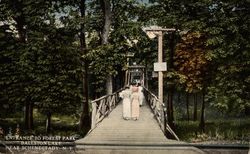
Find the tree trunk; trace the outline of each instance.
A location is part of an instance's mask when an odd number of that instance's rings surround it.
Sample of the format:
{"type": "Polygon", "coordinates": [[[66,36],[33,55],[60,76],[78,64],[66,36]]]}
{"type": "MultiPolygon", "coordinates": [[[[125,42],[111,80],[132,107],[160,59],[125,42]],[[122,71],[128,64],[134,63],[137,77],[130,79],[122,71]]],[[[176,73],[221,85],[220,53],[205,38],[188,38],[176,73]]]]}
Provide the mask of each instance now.
{"type": "MultiPolygon", "coordinates": [[[[172,86],[167,89],[169,89],[168,92],[167,108],[167,123],[171,128],[174,132],[175,130],[174,120],[173,113],[173,99],[174,89],[172,86]]],[[[176,138],[169,132],[166,132],[167,138],[172,139],[176,138]]]]}
{"type": "Polygon", "coordinates": [[[19,37],[19,41],[23,43],[27,42],[26,41],[26,29],[24,29],[24,24],[22,20],[24,20],[20,18],[16,18],[17,26],[18,33],[19,37]]]}
{"type": "Polygon", "coordinates": [[[111,75],[108,75],[106,79],[106,94],[112,94],[113,90],[112,77],[111,75]]]}
{"type": "Polygon", "coordinates": [[[175,39],[174,41],[175,37],[175,33],[171,32],[169,36],[169,48],[170,46],[169,59],[168,68],[170,69],[174,69],[174,58],[175,44],[175,39]]]}
{"type": "Polygon", "coordinates": [[[189,110],[189,93],[186,93],[186,107],[187,117],[187,121],[191,120],[190,119],[189,110]]]}
{"type": "Polygon", "coordinates": [[[33,130],[34,129],[33,116],[33,110],[34,104],[35,103],[31,102],[29,104],[29,118],[28,122],[29,120],[28,124],[29,122],[29,128],[28,126],[29,130],[33,130]]]}
{"type": "MultiPolygon", "coordinates": [[[[88,62],[85,58],[84,60],[84,66],[83,83],[83,98],[82,107],[82,111],[80,119],[79,127],[79,131],[85,130],[87,132],[90,128],[91,126],[89,108],[89,101],[88,103],[89,98],[88,93],[89,89],[88,82],[88,62]]],[[[81,51],[83,55],[87,54],[86,44],[85,35],[85,24],[83,23],[81,24],[80,39],[80,45],[81,51]]],[[[85,0],[81,0],[80,3],[80,9],[81,17],[84,18],[85,16],[85,0]]]]}
{"type": "Polygon", "coordinates": [[[111,7],[110,0],[101,0],[101,5],[104,17],[104,24],[103,26],[101,38],[103,46],[104,45],[110,43],[108,42],[109,32],[111,24],[111,7]]]}
{"type": "MultiPolygon", "coordinates": [[[[110,0],[101,0],[101,5],[104,17],[104,23],[102,31],[101,39],[102,45],[108,44],[109,42],[108,43],[109,34],[111,23],[111,7],[110,0]]],[[[108,74],[106,78],[106,94],[112,94],[113,91],[112,76],[111,74],[108,74]]]]}
{"type": "Polygon", "coordinates": [[[145,59],[145,71],[144,69],[145,74],[144,83],[144,87],[148,88],[148,79],[149,81],[148,76],[148,71],[147,73],[148,67],[148,63],[145,59]]]}
{"type": "Polygon", "coordinates": [[[46,125],[46,132],[48,135],[51,131],[51,113],[50,110],[47,114],[46,125]]]}
{"type": "Polygon", "coordinates": [[[174,124],[173,109],[173,100],[174,88],[172,87],[169,88],[168,96],[167,111],[168,123],[170,127],[174,130],[175,126],[174,128],[174,124]]]}
{"type": "Polygon", "coordinates": [[[182,93],[178,92],[177,97],[178,104],[182,103],[181,102],[181,94],[182,93]]]}
{"type": "Polygon", "coordinates": [[[245,115],[248,116],[250,115],[250,107],[248,106],[246,106],[245,109],[245,115]]]}
{"type": "MultiPolygon", "coordinates": [[[[23,7],[23,5],[21,1],[16,1],[12,4],[15,4],[13,5],[18,12],[22,12],[20,14],[13,17],[13,18],[16,22],[16,25],[19,38],[19,42],[23,44],[26,44],[27,42],[27,31],[25,27],[26,24],[25,21],[22,11],[23,7]]],[[[30,100],[29,93],[26,93],[25,112],[24,118],[25,128],[26,130],[30,130],[33,129],[33,105],[30,100]]]]}
{"type": "Polygon", "coordinates": [[[194,93],[194,106],[193,117],[193,121],[197,121],[197,93],[194,93]]]}
{"type": "MultiPolygon", "coordinates": [[[[173,105],[173,100],[174,90],[175,92],[174,88],[175,88],[173,84],[171,84],[173,83],[169,84],[168,96],[167,113],[169,126],[174,130],[174,118],[173,114],[174,116],[173,105]]],[[[175,46],[174,39],[174,33],[170,33],[169,38],[169,48],[170,46],[169,58],[168,67],[170,71],[174,69],[173,66],[174,68],[173,62],[174,64],[174,50],[175,46]]],[[[171,80],[170,82],[172,82],[171,80]]]]}
{"type": "Polygon", "coordinates": [[[203,92],[202,99],[202,100],[201,115],[199,127],[202,132],[205,132],[205,118],[204,113],[205,115],[204,111],[205,113],[205,92],[203,92]]]}
{"type": "Polygon", "coordinates": [[[29,96],[26,100],[25,107],[25,113],[24,117],[25,121],[24,124],[25,122],[25,129],[31,131],[29,130],[33,130],[34,125],[33,124],[33,109],[34,103],[31,102],[29,98],[29,96]]]}
{"type": "MultiPolygon", "coordinates": [[[[170,83],[168,85],[168,92],[166,93],[168,93],[167,97],[168,95],[167,106],[167,117],[168,125],[173,129],[171,130],[175,131],[174,119],[173,102],[173,97],[175,89],[173,88],[175,88],[173,84],[173,81],[169,81],[166,83],[170,83]]],[[[174,34],[172,33],[170,33],[169,38],[169,56],[168,67],[169,71],[171,71],[175,68],[173,68],[174,59],[173,55],[174,57],[174,34]]],[[[174,138],[173,134],[172,136],[168,131],[167,133],[167,137],[170,138],[174,138]]]]}
{"type": "Polygon", "coordinates": [[[25,106],[25,113],[24,117],[25,129],[27,129],[28,131],[29,127],[29,108],[30,106],[28,101],[26,99],[25,106]]]}
{"type": "Polygon", "coordinates": [[[16,26],[19,37],[18,37],[20,42],[22,43],[26,43],[26,38],[27,40],[25,25],[26,25],[25,20],[25,18],[23,12],[23,2],[21,1],[13,1],[13,5],[14,9],[19,13],[14,16],[13,17],[13,18],[16,22],[17,23],[16,26]]]}

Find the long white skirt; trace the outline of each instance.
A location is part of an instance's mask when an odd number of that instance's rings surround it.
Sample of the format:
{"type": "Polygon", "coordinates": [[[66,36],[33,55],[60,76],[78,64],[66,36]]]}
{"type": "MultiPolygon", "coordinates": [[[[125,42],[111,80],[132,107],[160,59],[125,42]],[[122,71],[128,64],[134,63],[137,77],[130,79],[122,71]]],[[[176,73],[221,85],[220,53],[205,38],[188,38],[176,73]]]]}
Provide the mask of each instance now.
{"type": "Polygon", "coordinates": [[[138,92],[134,92],[131,96],[132,103],[131,101],[132,105],[130,106],[132,106],[131,110],[131,114],[132,118],[139,118],[139,96],[138,92]]]}
{"type": "Polygon", "coordinates": [[[129,98],[124,98],[123,101],[123,117],[126,118],[131,118],[131,102],[129,98]]]}
{"type": "Polygon", "coordinates": [[[144,104],[144,99],[145,101],[144,95],[141,91],[139,94],[139,104],[142,105],[144,104]]]}

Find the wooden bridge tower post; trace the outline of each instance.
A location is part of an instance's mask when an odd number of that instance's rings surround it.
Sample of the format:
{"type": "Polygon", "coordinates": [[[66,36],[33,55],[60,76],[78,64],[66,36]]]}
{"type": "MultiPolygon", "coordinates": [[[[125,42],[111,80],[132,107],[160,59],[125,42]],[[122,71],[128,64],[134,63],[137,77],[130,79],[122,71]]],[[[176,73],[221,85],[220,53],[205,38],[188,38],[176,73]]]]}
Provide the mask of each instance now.
{"type": "MultiPolygon", "coordinates": [[[[159,71],[158,74],[158,96],[161,103],[165,102],[163,100],[163,71],[159,71]]],[[[163,35],[162,31],[159,31],[158,34],[158,63],[162,63],[163,60],[162,59],[163,55],[162,57],[163,51],[163,42],[162,44],[163,39],[163,35]]]]}

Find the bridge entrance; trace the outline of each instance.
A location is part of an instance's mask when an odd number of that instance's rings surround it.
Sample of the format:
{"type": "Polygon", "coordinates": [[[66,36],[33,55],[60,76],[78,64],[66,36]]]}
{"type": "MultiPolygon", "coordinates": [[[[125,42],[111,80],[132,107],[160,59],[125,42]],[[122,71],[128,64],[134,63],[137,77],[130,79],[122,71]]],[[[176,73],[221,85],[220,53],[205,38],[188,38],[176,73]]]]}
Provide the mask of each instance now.
{"type": "Polygon", "coordinates": [[[139,83],[143,86],[145,86],[145,75],[146,73],[145,66],[139,65],[130,65],[132,66],[128,66],[128,69],[126,73],[125,81],[125,85],[131,85],[133,83],[139,83]]]}

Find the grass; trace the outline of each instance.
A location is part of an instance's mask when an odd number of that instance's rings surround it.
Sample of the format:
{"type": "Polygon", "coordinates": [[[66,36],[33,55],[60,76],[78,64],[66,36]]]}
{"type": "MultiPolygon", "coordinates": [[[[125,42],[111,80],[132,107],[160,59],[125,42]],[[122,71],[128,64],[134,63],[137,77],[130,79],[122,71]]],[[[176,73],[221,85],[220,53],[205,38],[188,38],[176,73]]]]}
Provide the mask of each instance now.
{"type": "MultiPolygon", "coordinates": [[[[219,119],[215,119],[207,120],[205,127],[205,132],[201,132],[198,126],[199,122],[181,120],[176,122],[176,129],[175,131],[177,135],[182,141],[191,142],[221,141],[227,141],[231,142],[240,141],[240,143],[248,143],[250,140],[250,117],[248,118],[227,119],[225,118],[219,119]]],[[[21,135],[25,135],[31,133],[37,135],[48,135],[45,128],[46,120],[46,116],[40,113],[36,110],[34,110],[34,127],[35,125],[34,131],[30,132],[24,131],[24,122],[22,117],[22,113],[15,113],[15,116],[0,118],[0,126],[4,129],[5,135],[9,133],[10,127],[14,135],[18,123],[21,130],[21,135]]],[[[86,129],[81,132],[78,131],[78,119],[74,116],[52,115],[51,131],[51,135],[58,135],[67,136],[81,134],[82,137],[87,131],[86,129]]]]}
{"type": "Polygon", "coordinates": [[[205,132],[201,132],[198,127],[199,123],[200,122],[196,122],[190,121],[191,122],[183,121],[178,121],[176,124],[176,133],[182,141],[183,140],[189,142],[195,142],[214,141],[235,142],[248,143],[250,140],[250,118],[242,118],[240,119],[221,119],[206,121],[205,130],[205,132]]]}
{"type": "MultiPolygon", "coordinates": [[[[40,113],[36,110],[35,109],[33,113],[34,121],[34,130],[32,131],[25,131],[24,126],[24,122],[23,118],[18,118],[23,116],[17,116],[9,118],[4,118],[0,119],[0,127],[2,127],[4,131],[5,135],[9,134],[10,130],[12,134],[15,134],[16,129],[19,124],[21,136],[22,135],[26,135],[30,134],[39,135],[47,135],[46,130],[46,116],[40,113]]],[[[56,115],[52,115],[51,122],[51,132],[49,135],[55,135],[68,136],[77,134],[82,132],[78,132],[78,127],[77,120],[74,116],[56,115]]]]}

